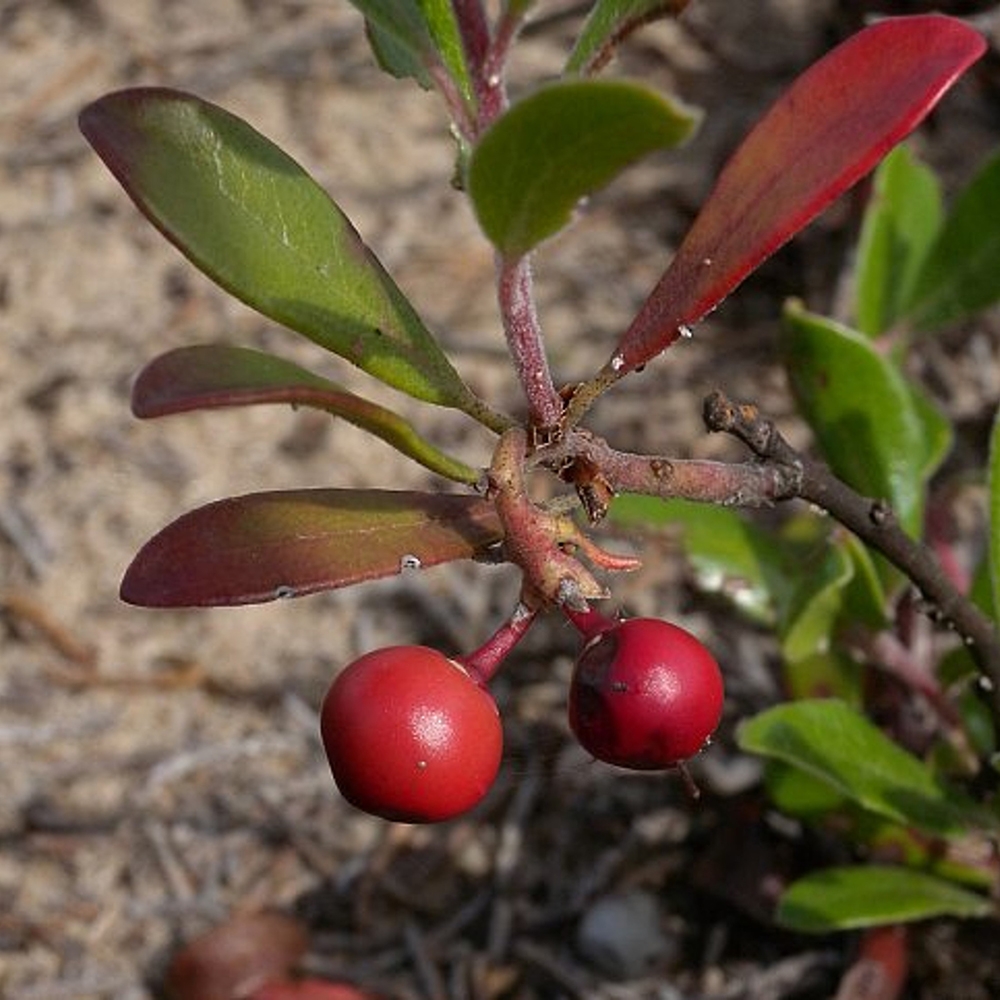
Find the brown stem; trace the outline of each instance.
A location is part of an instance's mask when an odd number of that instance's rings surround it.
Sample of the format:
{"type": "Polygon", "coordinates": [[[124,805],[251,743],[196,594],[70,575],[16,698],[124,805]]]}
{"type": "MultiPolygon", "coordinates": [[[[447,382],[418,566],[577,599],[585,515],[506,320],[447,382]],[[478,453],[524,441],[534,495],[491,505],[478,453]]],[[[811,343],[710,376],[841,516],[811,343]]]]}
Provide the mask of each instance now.
{"type": "Polygon", "coordinates": [[[821,508],[883,555],[906,575],[964,639],[984,676],[982,685],[988,695],[995,722],[1000,729],[1000,638],[993,622],[956,588],[928,548],[912,538],[900,527],[887,501],[863,497],[833,475],[826,465],[803,457],[786,441],[771,421],[762,417],[754,405],[734,404],[718,391],[706,398],[704,409],[705,422],[709,430],[726,432],[740,439],[762,460],[792,469],[800,479],[797,495],[821,508]]]}

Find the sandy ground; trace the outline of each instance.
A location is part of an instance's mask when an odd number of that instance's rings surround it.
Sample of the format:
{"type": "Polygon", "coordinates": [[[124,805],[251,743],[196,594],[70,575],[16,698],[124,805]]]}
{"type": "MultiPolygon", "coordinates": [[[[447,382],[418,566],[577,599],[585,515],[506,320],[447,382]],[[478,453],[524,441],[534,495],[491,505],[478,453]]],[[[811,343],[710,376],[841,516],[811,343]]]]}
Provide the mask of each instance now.
{"type": "MultiPolygon", "coordinates": [[[[0,782],[0,994],[13,1000],[150,998],[176,943],[236,912],[272,907],[297,911],[311,927],[311,967],[407,996],[681,996],[661,974],[675,968],[683,989],[716,995],[768,972],[785,953],[740,955],[730,918],[670,880],[691,864],[720,815],[717,807],[693,814],[676,784],[621,778],[588,763],[565,742],[561,704],[574,638],[554,621],[535,631],[497,690],[510,722],[510,762],[481,813],[438,830],[393,828],[355,813],[335,795],[316,734],[315,709],[334,671],[363,650],[390,642],[431,642],[456,650],[472,648],[512,608],[518,583],[510,572],[461,565],[322,596],[250,609],[190,613],[143,611],[120,604],[116,586],[135,549],[157,528],[199,502],[257,489],[326,485],[428,488],[433,477],[358,432],[307,412],[262,409],[138,423],[127,411],[130,379],[154,353],[189,342],[218,340],[273,349],[386,402],[389,393],[221,294],[144,223],[74,127],[80,106],[111,88],[153,82],[193,91],[241,115],[292,153],[329,189],[444,342],[473,386],[507,409],[521,405],[505,363],[492,301],[492,259],[463,200],[447,186],[452,147],[434,99],[374,69],[354,10],[345,2],[0,0],[0,782]],[[634,991],[615,994],[607,969],[573,937],[591,900],[627,890],[656,891],[652,959],[626,976],[634,991]],[[691,910],[716,937],[691,956],[691,910]]],[[[821,50],[843,19],[832,2],[695,3],[689,25],[649,29],[625,64],[709,110],[706,127],[687,155],[655,158],[593,204],[570,235],[545,248],[539,263],[539,297],[555,368],[563,380],[586,373],[651,285],[723,155],[779,86],[821,50]]],[[[755,293],[631,396],[603,407],[596,420],[621,443],[669,453],[717,453],[699,429],[697,400],[715,379],[781,401],[781,380],[767,364],[776,301],[792,278],[829,288],[832,254],[813,264],[801,250],[766,271],[755,293]],[[741,324],[745,337],[719,356],[726,325],[741,324]]],[[[615,600],[637,612],[692,614],[669,554],[653,549],[644,575],[620,585],[615,600]]],[[[439,443],[476,465],[488,460],[489,439],[457,417],[405,400],[399,405],[439,443]]],[[[766,645],[731,634],[720,639],[737,690],[767,691],[766,645]]],[[[980,103],[956,98],[976,126],[959,153],[941,125],[934,147],[940,160],[970,162],[995,142],[980,103]]],[[[572,21],[525,45],[516,81],[554,72],[572,21]]],[[[800,980],[829,982],[838,952],[812,945],[798,952],[800,980]]],[[[803,244],[813,246],[843,223],[834,212],[803,244]]]]}

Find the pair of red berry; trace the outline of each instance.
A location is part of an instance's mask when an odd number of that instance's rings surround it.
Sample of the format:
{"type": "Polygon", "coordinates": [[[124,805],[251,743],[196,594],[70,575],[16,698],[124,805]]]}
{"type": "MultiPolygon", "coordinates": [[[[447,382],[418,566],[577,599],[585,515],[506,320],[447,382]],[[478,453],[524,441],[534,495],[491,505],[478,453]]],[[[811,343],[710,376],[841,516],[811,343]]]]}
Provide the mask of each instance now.
{"type": "MultiPolygon", "coordinates": [[[[423,646],[395,646],[368,653],[344,669],[333,682],[322,707],[322,736],[334,778],[344,797],[358,808],[394,821],[433,822],[452,818],[469,810],[483,798],[496,777],[502,755],[503,737],[498,708],[485,686],[477,683],[461,664],[423,646]]],[[[649,618],[613,621],[592,613],[570,616],[586,640],[574,670],[569,695],[569,724],[582,746],[596,758],[624,767],[641,770],[663,769],[680,763],[698,753],[719,722],[724,690],[719,668],[708,650],[690,633],[672,624],[649,618]]]]}

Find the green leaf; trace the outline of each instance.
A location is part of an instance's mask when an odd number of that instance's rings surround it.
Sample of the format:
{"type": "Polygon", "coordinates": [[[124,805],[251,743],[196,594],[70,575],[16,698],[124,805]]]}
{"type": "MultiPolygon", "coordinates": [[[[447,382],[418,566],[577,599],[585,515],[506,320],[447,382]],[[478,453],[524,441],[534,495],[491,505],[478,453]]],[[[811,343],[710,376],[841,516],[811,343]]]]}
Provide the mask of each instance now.
{"type": "Polygon", "coordinates": [[[990,441],[988,477],[989,503],[989,521],[988,560],[992,599],[992,614],[994,621],[1000,623],[1000,408],[994,418],[990,441]]]}
{"type": "Polygon", "coordinates": [[[905,529],[918,538],[922,528],[923,480],[928,457],[922,413],[918,412],[913,394],[894,364],[875,350],[867,337],[826,318],[809,313],[793,302],[785,310],[781,344],[790,383],[799,408],[813,430],[825,458],[835,473],[861,493],[890,501],[905,529]]]}
{"type": "Polygon", "coordinates": [[[640,26],[660,18],[678,14],[687,6],[687,0],[598,0],[592,7],[566,64],[564,72],[587,74],[595,71],[609,58],[614,48],[627,35],[640,26]]]}
{"type": "Polygon", "coordinates": [[[158,88],[139,88],[111,93],[85,108],[79,120],[84,134],[138,206],[163,233],[207,275],[249,305],[348,360],[380,380],[419,399],[462,410],[497,430],[505,423],[467,388],[411,305],[360,238],[342,212],[295,161],[242,120],[194,96],[158,88]]]}
{"type": "Polygon", "coordinates": [[[675,146],[689,136],[697,120],[693,112],[638,85],[619,81],[573,80],[549,84],[512,106],[486,132],[473,151],[469,166],[468,189],[483,231],[505,256],[519,257],[567,224],[578,201],[605,185],[631,163],[654,150],[675,146]]]}
{"type": "Polygon", "coordinates": [[[872,630],[884,628],[888,623],[886,590],[871,552],[859,538],[852,533],[841,532],[833,543],[843,550],[852,561],[854,569],[850,583],[844,594],[844,615],[849,621],[861,624],[872,630]]]}
{"type": "Polygon", "coordinates": [[[444,66],[466,99],[471,99],[473,91],[458,27],[450,0],[350,0],[365,15],[371,45],[382,68],[399,78],[412,77],[428,89],[433,83],[427,67],[439,64],[444,66]]]}
{"type": "Polygon", "coordinates": [[[256,350],[222,345],[198,345],[179,348],[156,358],[141,371],[132,389],[132,409],[137,417],[148,418],[209,408],[281,403],[320,409],[362,428],[437,474],[469,486],[478,483],[481,473],[442,452],[420,436],[411,424],[399,415],[289,361],[256,350]]]}
{"type": "Polygon", "coordinates": [[[787,554],[770,534],[749,521],[746,516],[734,509],[682,500],[669,500],[624,493],[614,499],[607,516],[611,523],[646,529],[678,529],[681,534],[684,551],[691,565],[696,585],[702,590],[723,595],[749,617],[763,624],[772,625],[776,619],[776,589],[784,591],[788,570],[787,554]]]}
{"type": "Polygon", "coordinates": [[[988,822],[984,813],[962,795],[942,784],[925,764],[895,744],[863,716],[838,699],[819,699],[786,703],[767,710],[747,721],[739,731],[739,744],[744,750],[783,761],[808,773],[866,809],[891,820],[942,836],[960,835],[967,825],[988,822]]]}
{"type": "Polygon", "coordinates": [[[929,331],[952,325],[970,317],[1000,299],[1000,268],[996,265],[1000,254],[1000,228],[995,224],[1000,215],[1000,152],[989,160],[960,195],[923,263],[914,285],[913,293],[904,314],[916,330],[929,331]]]}
{"type": "Polygon", "coordinates": [[[951,448],[954,438],[954,431],[950,421],[924,391],[917,385],[907,381],[907,387],[911,395],[914,411],[920,423],[924,448],[924,454],[920,470],[926,482],[940,467],[951,448]]]}
{"type": "Polygon", "coordinates": [[[413,78],[424,90],[431,90],[434,85],[427,66],[423,49],[403,38],[397,33],[386,30],[378,21],[366,19],[365,23],[367,38],[378,65],[385,72],[398,79],[413,78]]]}
{"type": "Polygon", "coordinates": [[[967,835],[947,840],[930,837],[861,809],[828,786],[804,772],[779,761],[768,760],[764,772],[765,786],[770,799],[780,811],[801,819],[865,849],[866,855],[892,859],[893,863],[976,888],[988,890],[997,883],[998,865],[991,849],[989,835],[971,829],[967,835]]]}
{"type": "Polygon", "coordinates": [[[791,816],[806,820],[820,820],[845,807],[848,800],[827,783],[797,768],[778,760],[767,760],[764,771],[764,783],[769,798],[779,810],[791,816]]]}
{"type": "Polygon", "coordinates": [[[853,577],[854,565],[846,552],[837,546],[824,545],[799,567],[795,577],[795,586],[783,611],[779,625],[782,653],[787,661],[795,662],[814,655],[828,652],[834,625],[843,606],[845,589],[853,577]]]}
{"type": "Polygon", "coordinates": [[[651,360],[717,305],[761,263],[873,167],[926,116],[959,75],[986,51],[984,37],[958,19],[934,15],[882,19],[846,40],[800,75],[761,119],[727,163],[671,263],[622,337],[601,376],[619,378],[651,360]]]}
{"type": "Polygon", "coordinates": [[[859,706],[863,704],[863,690],[865,671],[862,665],[848,655],[839,644],[825,651],[808,654],[799,659],[786,659],[782,664],[782,675],[783,687],[789,699],[826,698],[838,698],[851,705],[859,706]]]}
{"type": "Polygon", "coordinates": [[[949,881],[906,868],[872,865],[830,868],[805,877],[792,884],[781,898],[776,915],[779,923],[793,930],[809,933],[825,933],[948,916],[964,918],[987,917],[994,914],[994,907],[988,898],[960,887],[949,881]]]}
{"type": "Polygon", "coordinates": [[[121,596],[126,602],[148,607],[201,607],[258,603],[333,589],[455,560],[474,558],[502,539],[502,530],[493,504],[481,497],[399,491],[315,489],[258,493],[223,499],[184,514],[146,542],[129,567],[121,583],[121,596]]]}
{"type": "Polygon", "coordinates": [[[943,207],[940,186],[932,170],[920,162],[906,146],[901,145],[888,154],[875,173],[871,197],[865,213],[859,241],[856,271],[856,324],[860,331],[873,337],[889,329],[901,315],[903,306],[912,296],[918,272],[941,225],[943,207]]]}

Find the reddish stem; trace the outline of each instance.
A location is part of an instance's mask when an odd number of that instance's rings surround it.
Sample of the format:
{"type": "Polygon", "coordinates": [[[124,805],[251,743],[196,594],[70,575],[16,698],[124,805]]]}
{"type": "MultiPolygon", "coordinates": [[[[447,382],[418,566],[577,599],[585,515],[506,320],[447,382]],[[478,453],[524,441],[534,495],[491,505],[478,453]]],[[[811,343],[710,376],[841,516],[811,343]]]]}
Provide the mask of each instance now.
{"type": "Polygon", "coordinates": [[[589,642],[600,634],[616,627],[617,622],[609,618],[590,606],[585,610],[575,610],[565,603],[562,607],[563,612],[567,618],[581,634],[585,642],[589,642]]]}
{"type": "Polygon", "coordinates": [[[507,621],[482,645],[471,653],[456,659],[467,671],[472,679],[482,687],[486,687],[517,643],[526,635],[538,614],[538,610],[529,607],[521,601],[507,621]]]}
{"type": "Polygon", "coordinates": [[[454,80],[446,68],[441,63],[432,63],[426,67],[427,71],[443,99],[454,124],[460,134],[471,141],[476,137],[476,123],[470,111],[468,104],[456,85],[454,80]]]}
{"type": "Polygon", "coordinates": [[[498,298],[509,350],[517,374],[527,399],[530,423],[538,429],[545,430],[557,428],[562,414],[563,404],[554,386],[542,341],[542,334],[535,306],[529,257],[525,256],[512,260],[500,256],[498,263],[498,298]]]}
{"type": "Polygon", "coordinates": [[[613,493],[628,492],[664,498],[679,498],[735,506],[769,506],[780,500],[797,495],[798,481],[796,470],[778,464],[750,463],[734,463],[694,459],[671,459],[661,456],[635,454],[616,450],[600,437],[582,428],[570,428],[560,443],[536,453],[534,460],[555,472],[568,467],[573,459],[582,460],[598,470],[613,493]]]}
{"type": "Polygon", "coordinates": [[[942,721],[952,730],[961,731],[961,717],[945,696],[935,676],[921,665],[902,641],[890,631],[882,631],[871,636],[859,631],[848,635],[850,640],[877,664],[904,684],[924,697],[934,709],[942,721]]]}
{"type": "Polygon", "coordinates": [[[481,0],[451,0],[462,41],[467,64],[474,80],[478,81],[482,75],[484,63],[490,47],[490,33],[485,10],[481,0]]]}
{"type": "Polygon", "coordinates": [[[507,98],[505,80],[505,70],[510,47],[521,27],[524,19],[523,11],[513,12],[508,5],[496,25],[492,41],[483,63],[480,97],[480,127],[485,130],[507,107],[507,98]]]}

